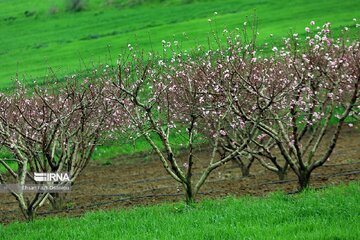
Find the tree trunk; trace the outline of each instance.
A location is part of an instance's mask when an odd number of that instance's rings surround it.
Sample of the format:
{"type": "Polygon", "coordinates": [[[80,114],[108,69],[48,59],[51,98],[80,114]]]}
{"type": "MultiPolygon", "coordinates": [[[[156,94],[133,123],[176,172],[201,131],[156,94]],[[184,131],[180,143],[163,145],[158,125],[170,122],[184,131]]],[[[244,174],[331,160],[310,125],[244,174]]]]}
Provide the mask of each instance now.
{"type": "Polygon", "coordinates": [[[51,197],[49,198],[51,205],[54,211],[55,210],[59,210],[64,208],[65,198],[66,197],[65,194],[55,193],[51,193],[50,195],[51,197]]]}
{"type": "Polygon", "coordinates": [[[33,221],[35,216],[35,211],[31,208],[33,207],[25,207],[21,204],[20,203],[20,207],[22,214],[23,212],[23,215],[27,221],[33,221]]]}
{"type": "Polygon", "coordinates": [[[30,207],[29,207],[26,212],[26,216],[25,216],[27,221],[33,221],[35,216],[35,214],[34,210],[30,207]]]}
{"type": "Polygon", "coordinates": [[[16,198],[19,204],[20,209],[23,215],[27,221],[31,221],[33,220],[35,216],[35,212],[31,205],[29,207],[25,200],[23,195],[21,194],[18,195],[15,195],[16,198]]]}
{"type": "Polygon", "coordinates": [[[241,167],[242,177],[249,177],[250,175],[250,168],[248,167],[243,167],[242,169],[241,167]]]}
{"type": "Polygon", "coordinates": [[[185,194],[186,204],[189,205],[190,205],[195,202],[195,196],[192,189],[191,185],[187,184],[185,186],[185,194]]]}
{"type": "Polygon", "coordinates": [[[283,169],[282,169],[277,172],[277,173],[279,180],[285,180],[287,176],[287,171],[283,169]]]}
{"type": "Polygon", "coordinates": [[[298,176],[298,189],[300,193],[302,191],[309,187],[310,182],[310,178],[311,172],[307,170],[304,170],[300,171],[300,172],[298,176]]]}
{"type": "Polygon", "coordinates": [[[248,158],[248,160],[247,162],[243,162],[243,160],[241,158],[237,157],[235,157],[234,160],[241,170],[242,176],[243,177],[249,177],[250,175],[250,166],[251,168],[253,161],[254,163],[254,158],[252,157],[248,158]]]}

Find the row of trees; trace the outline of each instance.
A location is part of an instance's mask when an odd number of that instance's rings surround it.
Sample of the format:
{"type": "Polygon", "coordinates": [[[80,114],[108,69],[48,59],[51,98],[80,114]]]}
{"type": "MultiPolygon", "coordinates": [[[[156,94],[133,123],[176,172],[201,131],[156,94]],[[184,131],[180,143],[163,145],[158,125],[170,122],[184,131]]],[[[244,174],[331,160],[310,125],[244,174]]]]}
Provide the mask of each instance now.
{"type": "MultiPolygon", "coordinates": [[[[72,184],[89,161],[96,145],[108,132],[135,133],[144,137],[154,150],[167,173],[183,186],[187,203],[191,203],[212,171],[229,161],[236,161],[246,177],[253,162],[258,161],[266,168],[277,173],[280,179],[284,179],[289,168],[298,176],[299,191],[309,186],[311,171],[321,166],[328,160],[334,149],[343,125],[348,117],[359,113],[360,58],[359,41],[350,41],[345,38],[346,32],[338,39],[332,38],[329,23],[320,28],[310,31],[304,39],[295,34],[285,40],[281,47],[270,46],[256,47],[256,30],[249,39],[247,31],[229,33],[223,38],[216,38],[216,48],[209,50],[199,47],[195,52],[179,51],[177,43],[163,42],[164,50],[162,58],[153,54],[146,55],[136,51],[129,45],[129,53],[119,60],[116,68],[106,67],[103,75],[79,81],[70,78],[58,88],[36,87],[34,92],[28,93],[25,88],[19,86],[16,94],[0,95],[0,147],[12,153],[13,159],[0,159],[0,163],[7,169],[8,174],[0,177],[1,184],[12,181],[22,185],[33,180],[32,172],[70,172],[72,184]],[[194,178],[193,173],[196,156],[194,149],[198,138],[206,139],[206,143],[213,149],[209,153],[209,161],[198,178],[194,178]],[[180,162],[171,137],[181,133],[185,136],[187,162],[180,162]],[[17,171],[13,170],[9,162],[17,163],[17,171]],[[324,152],[318,152],[320,146],[326,147],[324,152]]],[[[29,194],[26,201],[22,192],[12,191],[26,219],[32,219],[37,209],[48,199],[56,207],[60,195],[48,193],[29,194]]]]}

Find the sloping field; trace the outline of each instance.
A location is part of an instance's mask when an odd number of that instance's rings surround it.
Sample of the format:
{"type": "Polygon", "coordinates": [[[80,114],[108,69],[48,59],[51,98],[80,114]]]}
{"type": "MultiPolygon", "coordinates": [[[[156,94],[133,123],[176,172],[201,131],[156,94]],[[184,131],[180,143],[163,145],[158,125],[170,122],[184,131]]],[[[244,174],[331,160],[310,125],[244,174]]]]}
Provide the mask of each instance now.
{"type": "Polygon", "coordinates": [[[349,0],[340,1],[330,0],[308,1],[296,0],[292,1],[280,0],[246,0],[242,1],[228,0],[200,1],[182,1],[178,0],[162,1],[139,1],[131,0],[125,1],[87,0],[83,11],[75,13],[66,11],[66,5],[64,0],[25,1],[21,0],[2,0],[0,4],[0,78],[1,88],[9,87],[18,72],[19,79],[36,80],[41,82],[42,77],[53,74],[47,68],[51,67],[55,74],[60,77],[80,69],[87,69],[102,63],[114,62],[117,56],[131,43],[147,50],[161,50],[161,40],[171,41],[178,40],[184,48],[194,48],[197,44],[206,42],[207,38],[212,31],[227,28],[232,29],[242,26],[247,16],[257,15],[259,22],[260,41],[268,40],[269,34],[274,34],[274,39],[279,39],[291,31],[303,32],[304,27],[313,19],[320,24],[330,20],[336,28],[342,25],[354,25],[353,18],[359,18],[360,2],[349,0]],[[209,24],[208,18],[212,20],[209,24]]]}

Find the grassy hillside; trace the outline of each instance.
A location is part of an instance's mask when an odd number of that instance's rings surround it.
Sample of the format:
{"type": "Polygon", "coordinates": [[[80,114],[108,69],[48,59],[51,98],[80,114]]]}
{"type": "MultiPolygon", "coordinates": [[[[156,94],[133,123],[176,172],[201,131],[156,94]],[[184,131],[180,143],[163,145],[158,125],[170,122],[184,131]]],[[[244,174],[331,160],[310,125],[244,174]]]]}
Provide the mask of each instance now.
{"type": "Polygon", "coordinates": [[[264,198],[251,197],[238,199],[232,198],[221,200],[209,200],[198,203],[191,207],[186,207],[181,203],[106,212],[93,212],[79,218],[50,218],[29,223],[14,223],[8,226],[0,226],[0,238],[5,240],[28,239],[85,239],[89,240],[94,239],[287,239],[357,239],[360,234],[359,222],[360,218],[360,187],[359,183],[353,183],[348,186],[340,186],[318,191],[308,191],[292,196],[276,193],[264,198]]]}
{"type": "Polygon", "coordinates": [[[125,49],[128,43],[136,44],[147,50],[153,49],[157,50],[161,48],[161,40],[171,40],[176,39],[183,42],[183,48],[194,47],[195,43],[205,41],[208,34],[214,28],[221,29],[225,27],[232,29],[242,24],[246,17],[256,12],[259,19],[260,40],[264,40],[272,32],[277,39],[283,36],[291,29],[301,32],[311,19],[321,23],[325,21],[333,22],[336,26],[354,24],[351,19],[359,17],[360,2],[351,0],[338,1],[334,0],[305,1],[301,0],[288,1],[284,0],[215,0],[211,1],[181,0],[121,0],[85,0],[84,10],[77,13],[66,11],[66,3],[71,0],[48,0],[36,1],[14,0],[1,0],[0,5],[0,88],[9,87],[17,72],[21,78],[37,79],[48,74],[48,67],[52,67],[56,74],[61,77],[74,71],[91,67],[94,64],[109,62],[110,55],[114,58],[125,49]],[[184,37],[183,33],[187,33],[189,40],[184,37]],[[209,18],[214,20],[209,24],[209,18]],[[214,11],[218,13],[215,17],[214,11]]]}

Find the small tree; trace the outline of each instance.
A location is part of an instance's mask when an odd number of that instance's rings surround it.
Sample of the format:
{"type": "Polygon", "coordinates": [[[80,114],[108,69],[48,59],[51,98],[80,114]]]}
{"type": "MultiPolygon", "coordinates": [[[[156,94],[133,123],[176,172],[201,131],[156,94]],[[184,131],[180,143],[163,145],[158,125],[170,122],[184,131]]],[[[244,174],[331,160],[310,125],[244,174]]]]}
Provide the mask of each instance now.
{"type": "MultiPolygon", "coordinates": [[[[226,42],[222,43],[219,38],[217,42],[220,50],[220,54],[214,54],[213,59],[217,62],[219,75],[221,77],[211,77],[212,84],[222,90],[215,93],[223,96],[217,100],[227,106],[229,111],[226,117],[226,124],[224,129],[224,133],[219,144],[219,151],[221,155],[234,151],[248,136],[249,128],[264,122],[272,122],[271,116],[269,119],[268,111],[273,108],[273,105],[284,99],[284,91],[287,87],[287,84],[278,83],[284,77],[285,72],[281,73],[283,63],[258,56],[258,52],[263,52],[263,48],[257,46],[256,40],[257,32],[255,18],[249,28],[245,22],[243,31],[237,30],[226,35],[226,42]]],[[[280,179],[284,179],[288,166],[286,162],[282,163],[269,151],[276,146],[275,142],[259,129],[257,129],[250,138],[251,140],[245,149],[233,158],[240,168],[243,176],[248,176],[251,166],[256,158],[266,168],[277,173],[280,179]]]]}
{"type": "MultiPolygon", "coordinates": [[[[131,120],[133,129],[140,133],[147,140],[159,157],[166,171],[178,182],[183,186],[187,203],[193,202],[197,194],[211,172],[231,159],[235,155],[246,147],[247,140],[234,151],[218,160],[216,153],[220,136],[221,125],[226,115],[226,111],[219,111],[219,106],[212,93],[212,87],[206,75],[198,64],[200,60],[195,62],[189,55],[175,54],[169,62],[153,57],[147,60],[138,54],[133,54],[131,61],[120,62],[117,79],[113,82],[114,88],[111,97],[117,102],[119,107],[125,111],[131,120]],[[194,141],[202,136],[200,133],[207,130],[204,116],[211,114],[216,117],[217,127],[213,130],[214,146],[209,158],[209,163],[196,182],[193,178],[193,169],[195,161],[194,141]],[[171,138],[176,135],[181,135],[186,142],[187,160],[183,164],[179,162],[174,143],[171,138]],[[160,142],[156,142],[156,137],[160,142]]],[[[209,65],[209,73],[213,70],[209,65]]]]}
{"type": "MultiPolygon", "coordinates": [[[[13,158],[0,159],[0,163],[2,164],[13,179],[12,181],[0,174],[0,178],[1,184],[12,183],[16,183],[21,186],[25,185],[28,174],[28,170],[31,159],[25,154],[30,152],[29,150],[33,148],[34,141],[32,141],[31,136],[17,128],[23,126],[20,119],[21,117],[17,109],[17,98],[7,97],[1,94],[0,101],[0,137],[2,150],[7,149],[12,153],[13,158]],[[17,170],[13,170],[12,165],[8,162],[15,162],[17,170]]],[[[10,192],[16,199],[23,214],[27,220],[32,220],[37,209],[45,202],[49,195],[49,193],[37,193],[34,195],[30,195],[26,200],[22,190],[10,188],[10,192]]],[[[24,92],[19,91],[17,97],[20,98],[24,92]]]]}
{"type": "MultiPolygon", "coordinates": [[[[303,43],[296,33],[290,38],[286,39],[284,47],[280,50],[273,48],[275,54],[269,62],[277,62],[279,69],[268,66],[268,71],[275,72],[275,83],[279,85],[275,88],[264,78],[259,78],[260,91],[254,91],[248,87],[248,92],[254,92],[258,99],[258,103],[272,104],[264,113],[264,120],[258,125],[260,130],[272,138],[275,142],[281,154],[297,176],[299,184],[299,190],[306,188],[309,184],[311,172],[325,163],[329,158],[334,149],[341,130],[346,118],[351,114],[359,96],[359,84],[360,80],[359,73],[359,41],[350,42],[343,38],[335,40],[330,37],[330,24],[325,24],[322,29],[316,32],[314,37],[308,36],[303,43]],[[321,144],[327,149],[321,155],[318,151],[321,144]],[[334,117],[337,118],[333,131],[330,131],[334,117]],[[330,135],[330,142],[326,144],[325,138],[326,134],[330,135]],[[278,96],[273,98],[275,92],[279,92],[278,96]]],[[[253,121],[245,111],[238,111],[249,121],[253,121]]],[[[269,61],[265,59],[261,63],[269,61]]]]}
{"type": "MultiPolygon", "coordinates": [[[[101,135],[104,126],[110,113],[107,103],[102,98],[102,86],[91,83],[78,84],[75,80],[70,80],[62,88],[55,90],[37,87],[32,95],[23,87],[17,89],[17,94],[8,97],[2,96],[0,110],[0,137],[2,144],[14,157],[13,161],[17,164],[18,169],[15,173],[6,161],[1,161],[17,184],[22,185],[31,182],[38,183],[33,181],[32,172],[66,172],[70,174],[71,185],[88,163],[101,135]]],[[[10,191],[19,202],[20,208],[26,219],[32,220],[37,209],[49,198],[54,207],[60,207],[62,198],[58,193],[37,193],[28,195],[29,200],[25,200],[24,192],[10,191]]],[[[5,183],[4,177],[0,180],[5,183]]]]}

